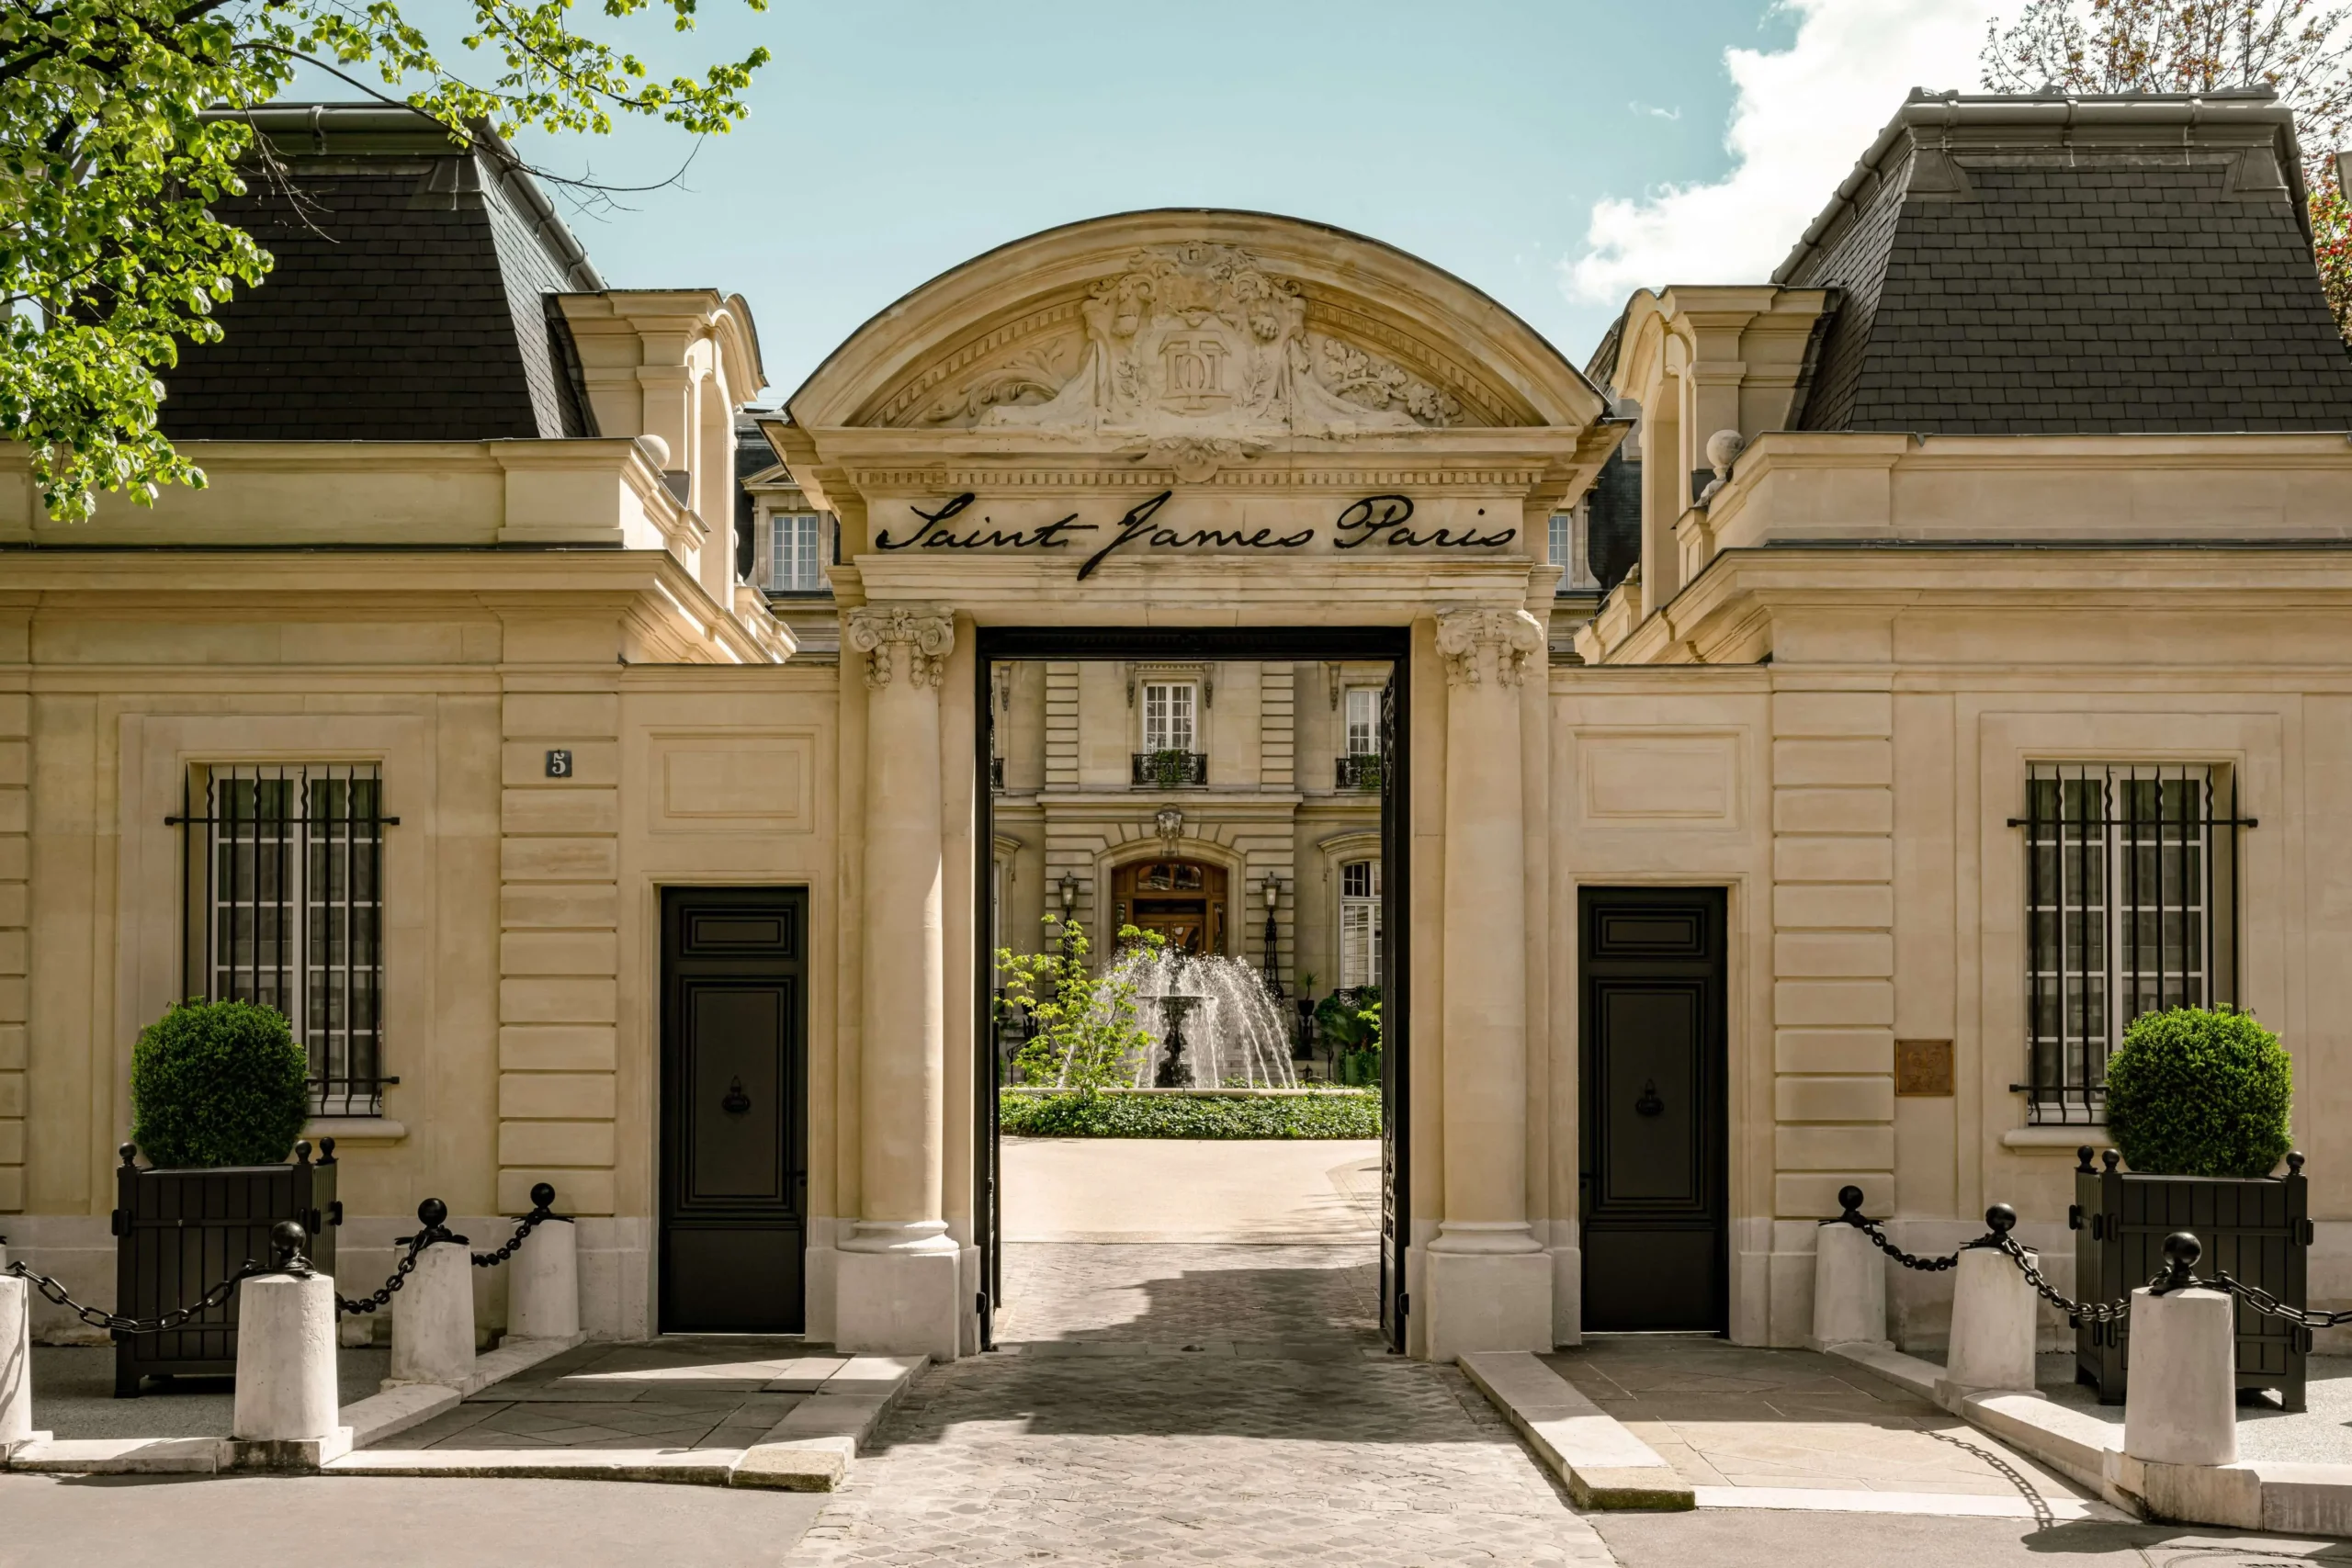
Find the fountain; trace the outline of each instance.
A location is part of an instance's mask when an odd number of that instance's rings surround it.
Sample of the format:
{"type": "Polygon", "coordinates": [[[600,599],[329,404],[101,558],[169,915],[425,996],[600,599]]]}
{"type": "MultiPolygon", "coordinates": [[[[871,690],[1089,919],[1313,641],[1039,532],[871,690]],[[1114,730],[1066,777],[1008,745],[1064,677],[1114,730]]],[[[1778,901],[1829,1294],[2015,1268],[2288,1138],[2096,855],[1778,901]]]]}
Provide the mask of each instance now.
{"type": "Polygon", "coordinates": [[[1169,1089],[1295,1089],[1291,1064],[1291,1042],[1282,1007],[1257,969],[1236,958],[1135,950],[1120,955],[1114,973],[1135,986],[1145,1026],[1153,1035],[1151,1045],[1133,1065],[1133,1087],[1169,1089]]]}

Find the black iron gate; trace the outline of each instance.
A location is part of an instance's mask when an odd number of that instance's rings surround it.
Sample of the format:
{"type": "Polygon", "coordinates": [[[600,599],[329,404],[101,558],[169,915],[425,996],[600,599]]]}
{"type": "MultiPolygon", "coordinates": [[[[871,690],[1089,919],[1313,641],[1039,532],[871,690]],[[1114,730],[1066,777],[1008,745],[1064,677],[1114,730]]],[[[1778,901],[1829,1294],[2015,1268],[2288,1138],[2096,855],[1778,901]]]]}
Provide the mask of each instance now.
{"type": "Polygon", "coordinates": [[[1407,960],[1409,821],[1407,739],[1407,668],[1396,664],[1383,690],[1380,710],[1382,889],[1379,981],[1382,985],[1381,1285],[1382,1326],[1392,1351],[1404,1351],[1410,1301],[1406,1289],[1405,1260],[1409,1241],[1408,1145],[1405,1131],[1408,1102],[1407,1054],[1403,1047],[1408,1016],[1408,978],[1407,960]]]}

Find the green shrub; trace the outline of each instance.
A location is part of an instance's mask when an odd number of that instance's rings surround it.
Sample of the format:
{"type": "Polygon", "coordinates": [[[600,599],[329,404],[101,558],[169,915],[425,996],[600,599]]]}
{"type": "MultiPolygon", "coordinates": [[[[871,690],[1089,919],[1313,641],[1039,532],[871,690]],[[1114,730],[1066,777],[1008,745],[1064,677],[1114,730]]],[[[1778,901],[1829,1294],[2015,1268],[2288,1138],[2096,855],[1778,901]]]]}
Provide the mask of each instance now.
{"type": "Polygon", "coordinates": [[[1002,1134],[1014,1136],[1197,1139],[1368,1139],[1381,1135],[1381,1102],[1377,1093],[1239,1096],[1196,1096],[1170,1093],[1044,1093],[1007,1090],[1001,1098],[1000,1122],[1002,1134]]]}
{"type": "Polygon", "coordinates": [[[209,1167],[271,1164],[284,1161],[300,1133],[309,1111],[307,1055],[293,1040],[286,1019],[269,1008],[239,1001],[208,1002],[177,1002],[140,1035],[131,1058],[132,1139],[154,1167],[209,1167]]]}
{"type": "Polygon", "coordinates": [[[2267,1176],[2289,1149],[2292,1081],[2290,1060],[2279,1039],[2245,1013],[2183,1008],[2143,1015],[2132,1023],[2108,1067],[2109,1131],[2131,1168],[2143,1173],[2208,1177],[2267,1176]]]}

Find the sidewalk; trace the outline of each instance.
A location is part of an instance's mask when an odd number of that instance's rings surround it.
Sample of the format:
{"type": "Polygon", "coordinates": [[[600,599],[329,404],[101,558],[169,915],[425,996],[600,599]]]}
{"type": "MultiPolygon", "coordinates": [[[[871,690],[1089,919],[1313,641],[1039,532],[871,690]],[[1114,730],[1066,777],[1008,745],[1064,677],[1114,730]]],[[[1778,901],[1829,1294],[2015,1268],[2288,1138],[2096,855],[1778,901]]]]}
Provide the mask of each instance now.
{"type": "Polygon", "coordinates": [[[1924,1400],[1851,1363],[1804,1350],[1748,1348],[1702,1336],[1592,1336],[1584,1346],[1541,1359],[1647,1444],[1693,1488],[1700,1507],[1768,1508],[2034,1519],[2121,1517],[2084,1491],[1924,1400]]]}

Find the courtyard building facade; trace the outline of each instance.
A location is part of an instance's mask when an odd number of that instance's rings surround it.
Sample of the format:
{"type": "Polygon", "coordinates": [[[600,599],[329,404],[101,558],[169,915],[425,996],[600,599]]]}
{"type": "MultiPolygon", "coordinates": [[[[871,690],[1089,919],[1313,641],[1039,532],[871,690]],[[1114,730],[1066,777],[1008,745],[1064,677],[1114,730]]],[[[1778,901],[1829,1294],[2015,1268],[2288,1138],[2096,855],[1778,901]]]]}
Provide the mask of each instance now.
{"type": "MultiPolygon", "coordinates": [[[[2352,1301],[2352,980],[2337,958],[2352,924],[2352,374],[2312,271],[2292,123],[2266,94],[2082,100],[1914,95],[1773,276],[1644,289],[1580,366],[1465,282],[1370,239],[1283,217],[1192,209],[1109,216],[1012,242],[890,304],[773,408],[748,308],[712,289],[614,290],[497,144],[461,148],[400,111],[339,107],[261,115],[316,214],[235,206],[279,264],[170,378],[165,421],[210,482],[69,527],[43,515],[21,451],[0,450],[0,1224],[11,1253],[104,1303],[132,1042],[177,997],[248,997],[285,1010],[312,1059],[316,1136],[337,1139],[345,1277],[373,1283],[427,1195],[486,1227],[547,1180],[578,1221],[589,1332],[768,1331],[949,1360],[984,1348],[997,1292],[992,1108],[1004,1077],[996,953],[1132,925],[1247,974],[1279,1008],[1376,987],[1385,1050],[1383,1324],[1413,1356],[1574,1344],[1588,1329],[1697,1328],[1770,1347],[1811,1332],[1815,1230],[1849,1182],[1913,1252],[1948,1250],[2007,1201],[2065,1290],[2075,1149],[2104,1143],[2104,1060],[2139,1012],[2185,1003],[2247,1008],[2287,1040],[2312,1192],[2313,1303],[2352,1301]]],[[[1903,1345],[1942,1342],[1950,1277],[1902,1274],[1891,1303],[1903,1345]]]]}

